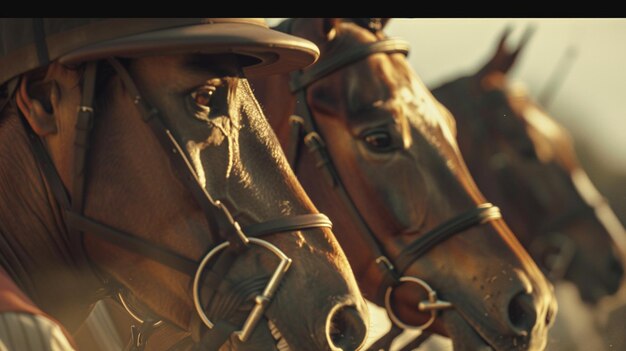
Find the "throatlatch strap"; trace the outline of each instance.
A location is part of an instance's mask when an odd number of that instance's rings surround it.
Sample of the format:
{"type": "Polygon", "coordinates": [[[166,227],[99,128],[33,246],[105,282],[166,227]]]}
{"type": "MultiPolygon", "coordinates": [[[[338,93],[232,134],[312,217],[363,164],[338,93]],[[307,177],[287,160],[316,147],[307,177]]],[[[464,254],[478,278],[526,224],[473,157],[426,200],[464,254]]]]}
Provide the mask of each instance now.
{"type": "Polygon", "coordinates": [[[67,210],[65,213],[68,225],[81,231],[82,232],[89,233],[120,247],[142,255],[188,275],[193,276],[199,263],[167,249],[159,247],[152,243],[146,241],[141,238],[85,217],[67,210]]]}

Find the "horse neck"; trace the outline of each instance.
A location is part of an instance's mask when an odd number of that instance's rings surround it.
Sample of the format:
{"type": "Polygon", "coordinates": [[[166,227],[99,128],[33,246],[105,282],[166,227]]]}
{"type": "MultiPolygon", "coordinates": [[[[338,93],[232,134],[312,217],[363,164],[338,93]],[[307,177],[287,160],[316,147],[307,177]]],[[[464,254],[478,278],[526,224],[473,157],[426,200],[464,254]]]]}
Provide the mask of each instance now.
{"type": "Polygon", "coordinates": [[[96,297],[95,287],[88,285],[94,281],[89,268],[77,264],[72,257],[69,247],[69,235],[66,229],[61,212],[44,180],[28,144],[27,136],[16,113],[5,113],[0,122],[0,185],[0,263],[23,291],[44,311],[57,318],[71,329],[78,326],[86,316],[96,297]]]}

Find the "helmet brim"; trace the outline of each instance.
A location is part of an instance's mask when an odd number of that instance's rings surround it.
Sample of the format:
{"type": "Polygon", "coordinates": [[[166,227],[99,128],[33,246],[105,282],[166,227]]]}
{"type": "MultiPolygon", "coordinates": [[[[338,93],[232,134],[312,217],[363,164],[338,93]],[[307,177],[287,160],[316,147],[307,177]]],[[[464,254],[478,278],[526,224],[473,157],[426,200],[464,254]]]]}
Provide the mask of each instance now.
{"type": "Polygon", "coordinates": [[[306,67],[314,63],[319,56],[319,49],[309,41],[252,23],[211,23],[171,28],[143,33],[110,40],[103,41],[85,46],[61,56],[59,62],[65,64],[69,64],[97,60],[112,56],[119,57],[137,57],[151,55],[161,55],[191,53],[202,53],[211,54],[230,53],[248,56],[256,59],[253,64],[244,67],[244,71],[247,76],[260,76],[284,73],[306,67]]]}

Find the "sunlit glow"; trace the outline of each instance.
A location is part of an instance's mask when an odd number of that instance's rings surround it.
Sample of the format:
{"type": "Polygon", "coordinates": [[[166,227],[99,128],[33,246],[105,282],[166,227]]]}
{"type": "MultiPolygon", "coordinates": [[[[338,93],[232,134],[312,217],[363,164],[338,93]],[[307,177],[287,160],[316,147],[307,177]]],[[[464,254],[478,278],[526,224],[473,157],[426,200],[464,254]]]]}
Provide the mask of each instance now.
{"type": "Polygon", "coordinates": [[[602,195],[600,194],[586,174],[583,169],[577,169],[572,172],[571,177],[573,182],[579,193],[588,204],[596,209],[596,215],[605,227],[619,248],[622,254],[626,257],[626,231],[621,223],[602,195]]]}

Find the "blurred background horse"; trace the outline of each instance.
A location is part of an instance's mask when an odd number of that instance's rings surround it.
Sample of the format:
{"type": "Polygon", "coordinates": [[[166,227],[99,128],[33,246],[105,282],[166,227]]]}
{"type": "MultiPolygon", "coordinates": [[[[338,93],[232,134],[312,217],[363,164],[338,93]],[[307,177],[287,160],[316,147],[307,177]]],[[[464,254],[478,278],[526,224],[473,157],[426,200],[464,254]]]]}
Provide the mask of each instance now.
{"type": "MultiPolygon", "coordinates": [[[[616,41],[616,33],[625,33],[626,21],[532,21],[539,25],[540,33],[531,43],[541,41],[527,49],[524,61],[535,55],[535,65],[520,63],[525,70],[539,75],[540,79],[528,73],[524,75],[538,99],[551,104],[555,117],[562,116],[556,124],[517,84],[508,88],[508,99],[494,91],[490,94],[493,103],[510,101],[518,109],[523,108],[532,112],[560,134],[562,139],[568,138],[558,123],[566,124],[574,133],[576,151],[586,169],[623,221],[625,200],[623,183],[626,178],[618,163],[610,160],[624,156],[624,147],[615,147],[615,132],[624,128],[602,129],[602,133],[596,133],[603,125],[614,126],[624,124],[622,119],[617,119],[623,109],[623,100],[615,95],[622,90],[616,84],[625,82],[624,71],[615,70],[615,64],[626,55],[622,41],[616,41]],[[559,61],[564,50],[570,57],[574,51],[570,47],[574,35],[578,40],[578,57],[571,74],[564,78],[566,84],[558,91],[550,91],[550,85],[545,83],[550,72],[572,62],[559,61]],[[585,100],[571,98],[578,91],[585,100]],[[604,157],[594,153],[605,149],[604,157]],[[588,126],[575,128],[577,122],[588,126]],[[546,65],[552,61],[558,61],[554,64],[546,65]],[[594,106],[596,113],[590,112],[594,106]]],[[[392,22],[389,32],[403,35],[412,42],[438,49],[420,53],[419,57],[413,56],[411,60],[430,85],[440,85],[443,80],[449,80],[451,70],[464,66],[480,66],[486,74],[486,65],[477,48],[488,40],[485,34],[500,31],[506,22],[495,20],[486,22],[455,20],[434,20],[406,21],[392,22]],[[462,54],[468,58],[463,62],[451,59],[462,54]]],[[[567,322],[565,334],[557,332],[563,328],[563,323],[557,323],[554,335],[561,335],[561,349],[574,349],[576,343],[584,342],[594,350],[604,345],[618,348],[623,339],[615,330],[624,325],[623,310],[618,310],[609,315],[609,310],[621,301],[619,295],[611,299],[603,299],[602,303],[593,307],[597,312],[593,316],[589,307],[577,301],[560,310],[558,320],[567,322]],[[595,319],[617,328],[604,330],[605,341],[593,332],[595,319]]],[[[595,272],[589,272],[589,267],[580,267],[579,272],[587,275],[597,273],[600,278],[596,283],[579,284],[586,292],[586,299],[592,301],[614,292],[618,284],[621,270],[614,244],[589,258],[599,263],[595,272]]],[[[560,300],[581,301],[571,284],[560,284],[557,293],[560,300]]],[[[588,245],[592,248],[607,244],[607,235],[588,229],[589,237],[598,241],[588,245]]],[[[526,157],[532,157],[529,140],[517,133],[517,149],[526,149],[526,157]]],[[[612,219],[614,239],[620,243],[621,225],[612,219]]],[[[576,172],[579,186],[590,188],[584,173],[576,172]]],[[[573,151],[567,140],[561,140],[561,146],[570,149],[565,157],[572,159],[573,151]]],[[[515,61],[514,49],[501,57],[512,59],[506,72],[515,61]]],[[[516,118],[506,121],[510,133],[516,118]]],[[[493,64],[496,55],[488,53],[487,61],[493,64]]],[[[459,135],[463,133],[461,125],[464,121],[459,121],[459,135]]],[[[460,145],[465,157],[471,156],[460,145]]],[[[556,349],[559,344],[555,342],[550,349],[556,349]]],[[[588,214],[582,221],[590,221],[588,214]]],[[[604,218],[608,211],[602,210],[604,218]]],[[[498,200],[489,198],[499,204],[498,200]]]]}

